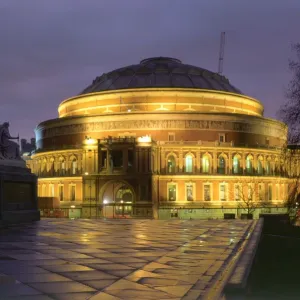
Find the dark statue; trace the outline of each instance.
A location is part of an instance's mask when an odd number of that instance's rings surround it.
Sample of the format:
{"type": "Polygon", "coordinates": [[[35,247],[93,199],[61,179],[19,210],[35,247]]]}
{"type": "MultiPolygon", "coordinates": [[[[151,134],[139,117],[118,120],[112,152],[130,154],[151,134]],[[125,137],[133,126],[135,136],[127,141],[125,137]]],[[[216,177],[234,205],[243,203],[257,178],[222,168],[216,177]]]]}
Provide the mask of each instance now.
{"type": "Polygon", "coordinates": [[[1,125],[0,126],[0,158],[1,160],[6,159],[16,160],[21,160],[19,145],[15,142],[9,140],[15,139],[19,140],[19,136],[17,137],[12,137],[9,132],[9,124],[10,123],[6,122],[1,125]]]}

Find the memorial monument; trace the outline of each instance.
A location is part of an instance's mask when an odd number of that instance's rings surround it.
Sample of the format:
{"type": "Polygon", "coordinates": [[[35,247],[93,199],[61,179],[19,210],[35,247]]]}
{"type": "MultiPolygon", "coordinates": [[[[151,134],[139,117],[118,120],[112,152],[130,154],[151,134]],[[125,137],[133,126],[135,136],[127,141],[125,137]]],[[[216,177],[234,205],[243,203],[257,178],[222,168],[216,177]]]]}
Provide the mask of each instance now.
{"type": "Polygon", "coordinates": [[[37,178],[26,166],[25,161],[23,161],[20,155],[19,145],[15,142],[10,140],[17,139],[20,137],[11,137],[9,130],[9,123],[5,121],[0,127],[0,224],[9,224],[27,222],[40,220],[40,213],[37,207],[37,178]]]}

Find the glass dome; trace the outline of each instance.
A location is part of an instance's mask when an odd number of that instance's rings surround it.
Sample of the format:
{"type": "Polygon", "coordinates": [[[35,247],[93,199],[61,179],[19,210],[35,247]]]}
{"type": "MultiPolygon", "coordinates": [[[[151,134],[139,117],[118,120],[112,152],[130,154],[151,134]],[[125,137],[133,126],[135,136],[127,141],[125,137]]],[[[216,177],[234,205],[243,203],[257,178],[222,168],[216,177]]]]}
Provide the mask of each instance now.
{"type": "Polygon", "coordinates": [[[243,93],[228,82],[230,81],[223,76],[205,69],[182,63],[179,59],[164,57],[156,57],[142,60],[139,64],[123,67],[104,74],[94,80],[91,85],[84,89],[79,95],[105,91],[126,89],[149,88],[186,88],[210,90],[223,91],[239,94],[243,93]]]}

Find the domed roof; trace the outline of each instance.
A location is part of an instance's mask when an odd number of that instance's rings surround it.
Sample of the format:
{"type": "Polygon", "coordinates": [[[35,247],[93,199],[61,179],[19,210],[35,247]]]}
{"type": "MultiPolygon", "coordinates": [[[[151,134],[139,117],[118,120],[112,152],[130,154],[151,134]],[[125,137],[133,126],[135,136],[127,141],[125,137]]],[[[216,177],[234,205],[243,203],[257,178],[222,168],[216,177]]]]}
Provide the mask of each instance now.
{"type": "Polygon", "coordinates": [[[188,88],[223,91],[240,94],[242,94],[242,92],[230,84],[227,78],[223,76],[205,69],[183,63],[179,60],[174,58],[160,57],[143,59],[140,64],[132,65],[111,71],[96,78],[90,85],[79,94],[85,94],[104,91],[125,89],[146,88],[188,88]]]}

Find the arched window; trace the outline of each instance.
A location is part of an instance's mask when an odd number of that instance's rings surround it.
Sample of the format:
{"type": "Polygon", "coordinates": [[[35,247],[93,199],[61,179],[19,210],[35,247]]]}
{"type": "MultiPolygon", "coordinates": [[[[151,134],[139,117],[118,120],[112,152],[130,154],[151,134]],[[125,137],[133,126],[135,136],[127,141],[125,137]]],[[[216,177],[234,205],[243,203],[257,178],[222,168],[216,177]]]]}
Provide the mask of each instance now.
{"type": "Polygon", "coordinates": [[[172,155],[168,157],[167,163],[167,167],[168,173],[175,173],[176,164],[175,159],[173,155],[172,155]]]}
{"type": "Polygon", "coordinates": [[[193,157],[191,155],[187,155],[185,158],[185,172],[192,172],[193,170],[193,157]]]}
{"type": "Polygon", "coordinates": [[[240,158],[237,156],[236,155],[233,159],[233,173],[235,174],[239,174],[241,173],[240,166],[240,158]]]}
{"type": "Polygon", "coordinates": [[[219,156],[218,169],[218,173],[221,174],[225,174],[226,166],[225,158],[223,156],[219,156]]]}
{"type": "Polygon", "coordinates": [[[210,169],[210,164],[209,157],[205,155],[204,157],[203,155],[202,162],[202,169],[203,173],[209,173],[210,169]]]}
{"type": "Polygon", "coordinates": [[[59,165],[60,165],[59,171],[60,175],[64,175],[65,173],[65,171],[66,167],[64,158],[60,158],[59,163],[60,161],[59,165]]]}
{"type": "Polygon", "coordinates": [[[55,171],[54,164],[54,160],[53,157],[50,161],[50,170],[49,170],[51,175],[53,176],[55,171]]]}
{"type": "Polygon", "coordinates": [[[47,170],[46,165],[47,167],[47,162],[45,158],[42,162],[41,170],[42,172],[46,172],[47,170]]]}
{"type": "Polygon", "coordinates": [[[72,175],[75,175],[77,172],[77,162],[76,158],[73,158],[72,163],[71,169],[72,171],[72,175]]]}
{"type": "Polygon", "coordinates": [[[262,161],[259,157],[257,164],[258,162],[257,167],[257,173],[260,175],[264,174],[263,173],[262,161]]]}
{"type": "Polygon", "coordinates": [[[246,160],[246,170],[247,174],[252,174],[253,170],[253,168],[252,157],[250,156],[248,156],[246,160]]]}
{"type": "Polygon", "coordinates": [[[269,175],[271,174],[271,165],[270,161],[267,161],[266,164],[266,174],[269,175]]]}

